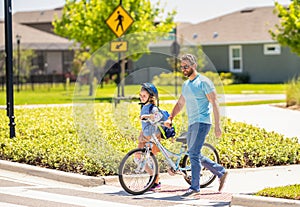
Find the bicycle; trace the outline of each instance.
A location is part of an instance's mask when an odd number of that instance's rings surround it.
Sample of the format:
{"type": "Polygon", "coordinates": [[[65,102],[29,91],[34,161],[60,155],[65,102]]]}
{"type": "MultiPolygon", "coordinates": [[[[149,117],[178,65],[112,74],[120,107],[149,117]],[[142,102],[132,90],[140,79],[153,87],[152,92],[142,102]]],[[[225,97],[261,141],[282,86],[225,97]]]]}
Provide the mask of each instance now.
{"type": "MultiPolygon", "coordinates": [[[[153,144],[156,144],[170,168],[168,170],[169,175],[181,174],[187,183],[191,185],[191,168],[187,149],[186,136],[186,132],[185,132],[175,139],[177,142],[181,142],[180,153],[175,153],[170,151],[161,144],[155,135],[155,133],[152,134],[149,142],[147,142],[144,148],[137,148],[130,151],[125,155],[120,164],[119,169],[119,181],[122,187],[127,193],[135,195],[141,195],[148,191],[154,184],[155,180],[158,175],[158,161],[151,151],[153,144]],[[174,156],[175,161],[171,160],[174,156]]],[[[219,155],[216,149],[210,143],[204,143],[204,144],[201,150],[201,154],[209,158],[214,162],[219,163],[219,155]]],[[[201,173],[200,186],[202,188],[206,187],[212,183],[215,180],[216,176],[202,165],[201,173]]],[[[164,123],[159,121],[155,122],[147,119],[153,126],[158,127],[164,123]]]]}

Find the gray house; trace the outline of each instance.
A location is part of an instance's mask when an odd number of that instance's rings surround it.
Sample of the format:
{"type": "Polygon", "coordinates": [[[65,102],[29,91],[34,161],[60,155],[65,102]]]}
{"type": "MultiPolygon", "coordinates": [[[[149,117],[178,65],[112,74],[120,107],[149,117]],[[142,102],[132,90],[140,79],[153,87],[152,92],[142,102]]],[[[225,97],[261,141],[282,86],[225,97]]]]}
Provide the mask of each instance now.
{"type": "Polygon", "coordinates": [[[293,53],[291,53],[289,48],[280,46],[276,41],[272,40],[269,30],[275,28],[274,25],[279,23],[278,17],[273,13],[274,7],[262,7],[258,8],[251,8],[242,10],[192,25],[183,25],[178,27],[178,36],[186,40],[192,44],[198,44],[202,45],[203,50],[212,62],[218,71],[231,72],[237,74],[244,74],[248,75],[251,83],[270,83],[285,82],[292,78],[296,75],[300,75],[300,57],[293,53]]]}

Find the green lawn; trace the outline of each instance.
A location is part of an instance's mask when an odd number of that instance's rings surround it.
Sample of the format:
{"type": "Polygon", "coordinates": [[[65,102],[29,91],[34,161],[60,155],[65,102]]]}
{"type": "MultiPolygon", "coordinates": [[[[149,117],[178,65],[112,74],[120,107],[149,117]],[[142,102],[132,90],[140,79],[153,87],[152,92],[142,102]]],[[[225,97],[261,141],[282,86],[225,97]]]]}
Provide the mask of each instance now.
{"type": "Polygon", "coordinates": [[[232,85],[224,86],[224,90],[226,94],[284,94],[286,90],[286,84],[234,84],[232,85]]]}
{"type": "MultiPolygon", "coordinates": [[[[105,85],[102,89],[99,85],[96,91],[95,96],[88,96],[89,86],[84,86],[79,90],[78,86],[75,90],[75,84],[71,84],[67,89],[63,84],[57,84],[55,85],[49,84],[45,85],[36,85],[33,91],[31,87],[23,88],[20,92],[14,91],[14,101],[15,105],[38,104],[51,104],[72,103],[75,96],[76,99],[89,100],[93,100],[101,102],[110,102],[113,97],[117,97],[118,92],[118,88],[114,85],[105,85]],[[74,90],[76,94],[74,97],[74,90]]],[[[224,86],[224,88],[217,88],[218,93],[223,93],[224,90],[226,94],[284,94],[286,85],[284,84],[235,84],[233,85],[224,86]]],[[[175,93],[175,86],[163,86],[158,88],[161,100],[176,100],[175,93]]],[[[128,86],[125,86],[124,91],[125,96],[138,97],[140,85],[132,85],[128,86]]],[[[4,88],[0,92],[0,105],[6,105],[6,93],[4,88]]],[[[178,86],[177,91],[179,96],[182,87],[178,86]]],[[[122,94],[122,91],[120,87],[120,94],[122,94]]]]}

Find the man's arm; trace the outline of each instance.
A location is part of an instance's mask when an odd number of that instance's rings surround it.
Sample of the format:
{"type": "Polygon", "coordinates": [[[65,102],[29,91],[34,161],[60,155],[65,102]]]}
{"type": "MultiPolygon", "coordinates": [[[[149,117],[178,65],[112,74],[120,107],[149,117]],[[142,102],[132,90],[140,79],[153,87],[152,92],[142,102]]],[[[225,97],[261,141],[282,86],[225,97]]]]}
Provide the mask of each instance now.
{"type": "Polygon", "coordinates": [[[220,137],[222,133],[222,131],[220,125],[220,117],[219,106],[217,98],[217,95],[215,91],[212,92],[208,94],[206,94],[207,97],[209,101],[212,105],[213,109],[215,124],[215,135],[216,137],[220,137]]]}
{"type": "Polygon", "coordinates": [[[179,98],[172,111],[169,118],[170,118],[171,122],[173,118],[181,111],[185,104],[185,100],[183,96],[181,95],[179,98]]]}

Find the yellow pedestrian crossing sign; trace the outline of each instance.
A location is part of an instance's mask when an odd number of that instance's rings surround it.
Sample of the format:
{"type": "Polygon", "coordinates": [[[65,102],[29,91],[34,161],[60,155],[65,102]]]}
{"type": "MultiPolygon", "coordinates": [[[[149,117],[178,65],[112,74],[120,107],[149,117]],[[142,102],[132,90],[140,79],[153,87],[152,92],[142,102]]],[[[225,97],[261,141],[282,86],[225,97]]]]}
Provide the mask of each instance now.
{"type": "Polygon", "coordinates": [[[109,27],[114,33],[117,37],[119,37],[123,35],[131,25],[134,21],[128,12],[120,5],[115,8],[115,9],[106,21],[106,23],[109,27]]]}
{"type": "Polygon", "coordinates": [[[128,49],[128,42],[126,41],[114,41],[110,42],[110,51],[113,52],[126,52],[128,49]]]}

